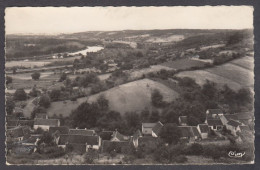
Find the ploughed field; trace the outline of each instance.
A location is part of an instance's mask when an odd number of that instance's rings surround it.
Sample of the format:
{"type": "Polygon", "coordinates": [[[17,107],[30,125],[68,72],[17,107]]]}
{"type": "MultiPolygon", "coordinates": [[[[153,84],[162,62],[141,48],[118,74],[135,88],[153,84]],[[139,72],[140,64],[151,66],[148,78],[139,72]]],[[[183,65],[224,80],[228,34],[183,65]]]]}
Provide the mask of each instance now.
{"type": "Polygon", "coordinates": [[[26,89],[30,89],[35,85],[39,88],[44,88],[48,89],[49,87],[55,83],[57,83],[56,81],[59,79],[60,75],[61,74],[54,74],[54,72],[41,72],[41,75],[39,80],[32,80],[31,75],[33,73],[26,73],[7,75],[13,78],[13,82],[7,85],[7,89],[11,90],[12,89],[17,89],[22,88],[26,90],[26,89]]]}
{"type": "Polygon", "coordinates": [[[211,68],[202,70],[190,71],[185,71],[178,74],[177,75],[177,76],[182,77],[190,77],[194,79],[198,84],[203,85],[206,81],[207,80],[213,81],[214,82],[221,87],[225,84],[226,84],[231,88],[235,90],[237,90],[243,87],[248,87],[253,88],[254,84],[254,69],[253,71],[254,63],[254,58],[252,57],[242,57],[244,58],[237,59],[225,64],[211,68]]]}
{"type": "Polygon", "coordinates": [[[164,100],[169,102],[173,100],[179,96],[179,94],[173,90],[166,86],[158,82],[153,81],[148,79],[143,79],[128,83],[112,88],[108,90],[88,97],[78,98],[77,101],[71,101],[69,100],[57,102],[53,102],[48,110],[50,116],[54,114],[58,115],[61,114],[64,116],[69,116],[72,110],[77,108],[79,105],[87,100],[88,102],[92,102],[96,101],[99,95],[103,94],[109,101],[109,108],[112,110],[117,111],[123,114],[126,112],[135,111],[141,111],[146,108],[151,108],[151,94],[154,89],[158,89],[163,96],[164,100]]]}

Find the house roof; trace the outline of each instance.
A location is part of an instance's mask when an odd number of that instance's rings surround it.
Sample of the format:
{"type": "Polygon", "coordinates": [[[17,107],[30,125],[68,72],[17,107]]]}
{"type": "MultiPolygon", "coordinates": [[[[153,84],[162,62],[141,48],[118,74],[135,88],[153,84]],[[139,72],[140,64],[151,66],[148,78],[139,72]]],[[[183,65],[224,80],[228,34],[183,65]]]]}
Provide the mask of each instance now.
{"type": "Polygon", "coordinates": [[[67,134],[72,135],[78,135],[93,136],[95,134],[95,130],[81,129],[69,129],[69,133],[67,134]]]}
{"type": "Polygon", "coordinates": [[[49,133],[52,134],[53,134],[57,131],[59,131],[61,135],[62,134],[68,134],[69,132],[69,128],[65,126],[62,126],[58,127],[50,127],[49,129],[49,133]]]}
{"type": "Polygon", "coordinates": [[[59,126],[59,119],[45,119],[38,118],[34,119],[34,125],[39,125],[54,126],[59,126]]]}
{"type": "Polygon", "coordinates": [[[223,111],[220,109],[209,109],[207,110],[210,115],[215,114],[223,114],[223,111]]]}
{"type": "Polygon", "coordinates": [[[145,128],[152,128],[157,124],[155,123],[142,123],[142,127],[145,128]]]}
{"type": "Polygon", "coordinates": [[[187,116],[181,116],[179,117],[180,123],[182,123],[187,124],[188,120],[187,122],[187,116]]]}
{"type": "Polygon", "coordinates": [[[127,141],[131,138],[128,136],[126,136],[121,134],[117,131],[114,131],[112,135],[112,138],[116,138],[120,141],[127,141]]]}
{"type": "Polygon", "coordinates": [[[218,118],[214,119],[209,118],[211,119],[209,119],[208,117],[207,122],[208,126],[212,126],[223,125],[222,121],[220,121],[222,120],[218,118]]]}
{"type": "Polygon", "coordinates": [[[250,131],[250,130],[249,126],[241,125],[239,127],[241,131],[250,131]]]}
{"type": "Polygon", "coordinates": [[[101,133],[99,134],[102,140],[110,140],[112,137],[113,131],[101,131],[103,132],[99,132],[101,133]]]}
{"type": "Polygon", "coordinates": [[[59,139],[59,140],[58,144],[61,145],[65,145],[68,141],[68,143],[81,144],[86,144],[87,142],[87,145],[98,145],[99,143],[99,136],[93,136],[77,135],[61,135],[59,139]]]}
{"type": "Polygon", "coordinates": [[[152,130],[157,136],[159,134],[161,129],[163,126],[163,125],[160,121],[156,123],[156,124],[152,129],[152,130]]]}
{"type": "Polygon", "coordinates": [[[19,120],[18,123],[18,125],[24,126],[28,126],[32,127],[34,124],[34,120],[19,120]]]}
{"type": "Polygon", "coordinates": [[[208,125],[204,124],[199,124],[198,126],[202,134],[203,133],[208,133],[209,132],[209,128],[208,125]]]}
{"type": "Polygon", "coordinates": [[[243,125],[241,123],[232,119],[230,120],[229,120],[227,124],[233,126],[234,127],[238,127],[239,125],[243,125]]]}
{"type": "Polygon", "coordinates": [[[179,128],[181,132],[181,136],[184,137],[191,137],[200,136],[200,135],[196,127],[194,126],[178,126],[178,128],[179,128]]]}

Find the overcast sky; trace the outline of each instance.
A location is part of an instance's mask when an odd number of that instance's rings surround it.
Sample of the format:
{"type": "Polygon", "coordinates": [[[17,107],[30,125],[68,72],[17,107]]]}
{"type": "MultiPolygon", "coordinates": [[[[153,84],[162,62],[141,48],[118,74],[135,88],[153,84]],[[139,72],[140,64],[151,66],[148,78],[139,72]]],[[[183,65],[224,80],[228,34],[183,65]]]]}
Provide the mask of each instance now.
{"type": "Polygon", "coordinates": [[[89,31],[103,31],[134,29],[132,30],[155,29],[236,29],[253,28],[253,8],[248,6],[216,6],[214,7],[208,6],[202,7],[75,7],[71,8],[61,7],[17,7],[7,8],[5,17],[6,33],[9,34],[15,34],[20,33],[24,34],[28,33],[43,34],[67,33],[89,31]]]}

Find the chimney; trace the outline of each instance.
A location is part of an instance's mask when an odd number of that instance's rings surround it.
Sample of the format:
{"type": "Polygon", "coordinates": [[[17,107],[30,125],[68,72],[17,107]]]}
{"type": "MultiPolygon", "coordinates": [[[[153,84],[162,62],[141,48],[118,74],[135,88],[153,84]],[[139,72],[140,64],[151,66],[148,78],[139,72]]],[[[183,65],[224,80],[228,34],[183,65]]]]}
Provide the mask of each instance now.
{"type": "Polygon", "coordinates": [[[78,129],[78,127],[75,128],[78,129]]]}
{"type": "Polygon", "coordinates": [[[87,130],[87,128],[84,129],[87,130]]]}

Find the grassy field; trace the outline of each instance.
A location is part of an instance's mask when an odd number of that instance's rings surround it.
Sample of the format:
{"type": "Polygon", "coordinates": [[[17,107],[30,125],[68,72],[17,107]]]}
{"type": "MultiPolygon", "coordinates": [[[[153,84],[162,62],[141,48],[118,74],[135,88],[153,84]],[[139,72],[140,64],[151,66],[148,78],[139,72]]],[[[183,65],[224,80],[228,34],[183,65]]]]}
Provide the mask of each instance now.
{"type": "Polygon", "coordinates": [[[225,84],[226,84],[231,88],[235,90],[237,90],[243,87],[253,87],[254,81],[254,73],[252,69],[248,69],[243,66],[238,66],[238,64],[234,64],[232,63],[239,63],[239,64],[244,63],[249,63],[252,61],[248,61],[248,57],[245,57],[240,59],[232,61],[232,62],[204,70],[186,71],[180,73],[176,76],[183,77],[190,77],[194,79],[195,79],[198,84],[203,85],[206,81],[207,79],[216,83],[221,87],[225,84]]]}
{"type": "Polygon", "coordinates": [[[203,67],[205,64],[206,63],[198,60],[186,59],[181,59],[179,60],[172,61],[170,62],[166,62],[162,64],[161,65],[175,69],[185,69],[193,67],[203,67]]]}
{"type": "Polygon", "coordinates": [[[178,93],[174,91],[162,84],[148,79],[140,80],[124,84],[113,88],[101,93],[87,97],[80,98],[76,101],[73,102],[68,100],[63,102],[53,102],[48,110],[50,116],[54,114],[58,115],[61,114],[64,116],[70,115],[71,111],[79,106],[79,105],[87,100],[90,102],[96,101],[99,95],[103,94],[109,101],[109,106],[111,110],[117,111],[123,114],[123,113],[133,111],[139,111],[144,109],[145,107],[150,108],[151,106],[151,94],[152,90],[156,88],[160,90],[160,91],[164,97],[164,100],[169,102],[173,100],[178,97],[178,93]]]}
{"type": "Polygon", "coordinates": [[[252,70],[254,69],[254,58],[252,57],[242,57],[244,58],[237,59],[230,62],[231,63],[247,69],[252,70]]]}

